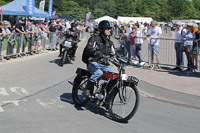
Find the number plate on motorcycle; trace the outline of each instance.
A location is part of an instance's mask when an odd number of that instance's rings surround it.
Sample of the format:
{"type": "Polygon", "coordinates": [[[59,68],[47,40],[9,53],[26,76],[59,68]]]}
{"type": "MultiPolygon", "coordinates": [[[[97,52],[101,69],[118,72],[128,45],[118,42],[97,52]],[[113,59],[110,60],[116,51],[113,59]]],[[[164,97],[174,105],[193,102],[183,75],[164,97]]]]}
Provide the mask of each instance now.
{"type": "Polygon", "coordinates": [[[64,46],[67,47],[71,47],[71,42],[67,41],[65,41],[64,46]]]}
{"type": "Polygon", "coordinates": [[[139,81],[140,80],[133,76],[128,76],[128,77],[127,81],[132,82],[137,85],[139,81]]]}

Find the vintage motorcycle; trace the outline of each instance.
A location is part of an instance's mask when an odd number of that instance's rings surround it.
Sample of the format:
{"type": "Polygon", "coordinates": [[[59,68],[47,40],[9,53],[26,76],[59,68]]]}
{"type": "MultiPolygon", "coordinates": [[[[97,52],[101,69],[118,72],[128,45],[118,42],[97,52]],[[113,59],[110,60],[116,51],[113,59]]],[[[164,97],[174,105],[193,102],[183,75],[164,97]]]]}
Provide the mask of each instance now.
{"type": "Polygon", "coordinates": [[[61,66],[62,66],[66,63],[71,63],[71,57],[72,51],[73,53],[72,46],[76,43],[78,43],[70,39],[68,40],[63,41],[61,45],[63,45],[63,49],[65,50],[62,51],[61,62],[61,66]]]}
{"type": "Polygon", "coordinates": [[[75,105],[79,106],[83,106],[84,105],[88,102],[93,102],[97,104],[98,106],[102,106],[106,108],[108,111],[112,119],[118,122],[126,122],[132,118],[136,112],[138,108],[139,104],[139,92],[136,86],[137,86],[139,81],[136,77],[132,76],[127,76],[127,75],[124,68],[128,62],[127,60],[119,56],[114,58],[107,57],[103,57],[107,59],[118,68],[118,73],[116,73],[104,72],[102,76],[97,82],[95,85],[94,90],[90,93],[92,94],[91,98],[88,99],[84,97],[83,92],[86,86],[88,80],[91,75],[91,73],[87,70],[80,68],[78,68],[76,72],[77,74],[73,82],[68,82],[73,85],[72,93],[72,97],[75,104],[75,105]]]}

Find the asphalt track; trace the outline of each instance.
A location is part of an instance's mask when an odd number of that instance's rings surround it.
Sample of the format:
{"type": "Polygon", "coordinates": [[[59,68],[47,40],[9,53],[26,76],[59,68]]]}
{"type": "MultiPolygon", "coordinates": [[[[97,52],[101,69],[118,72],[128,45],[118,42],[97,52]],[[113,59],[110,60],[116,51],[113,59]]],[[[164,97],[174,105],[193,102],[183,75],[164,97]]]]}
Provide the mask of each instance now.
{"type": "Polygon", "coordinates": [[[86,133],[99,133],[106,132],[104,133],[112,132],[119,133],[123,132],[130,133],[156,133],[160,132],[165,133],[199,133],[200,129],[199,125],[200,121],[200,112],[199,108],[195,108],[197,104],[198,97],[168,90],[164,88],[150,84],[144,81],[141,81],[138,87],[140,91],[141,97],[139,108],[135,116],[127,123],[118,123],[110,119],[109,115],[105,109],[98,107],[93,104],[87,104],[86,107],[75,107],[71,98],[71,94],[72,88],[68,81],[72,81],[75,76],[75,72],[78,66],[85,68],[85,66],[81,61],[82,52],[85,42],[83,42],[78,48],[76,61],[71,64],[65,64],[62,68],[60,65],[60,60],[58,56],[58,52],[52,52],[26,57],[0,64],[0,72],[1,74],[0,79],[1,83],[0,88],[0,129],[1,133],[23,133],[27,132],[32,133],[43,133],[68,132],[75,133],[79,132],[86,133]],[[195,106],[194,108],[176,104],[172,102],[195,106]]]}

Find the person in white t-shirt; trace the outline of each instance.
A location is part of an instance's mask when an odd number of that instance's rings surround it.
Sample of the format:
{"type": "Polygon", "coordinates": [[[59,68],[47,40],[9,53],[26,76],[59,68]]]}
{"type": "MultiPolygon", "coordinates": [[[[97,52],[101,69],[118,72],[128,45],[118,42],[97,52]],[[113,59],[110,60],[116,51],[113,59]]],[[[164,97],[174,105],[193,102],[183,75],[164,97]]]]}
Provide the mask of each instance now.
{"type": "Polygon", "coordinates": [[[70,23],[71,22],[67,21],[65,23],[65,31],[71,28],[70,23]]]}
{"type": "Polygon", "coordinates": [[[143,36],[144,34],[144,29],[145,31],[143,22],[141,22],[140,27],[140,29],[142,33],[143,36]]]}
{"type": "Polygon", "coordinates": [[[176,28],[177,26],[176,37],[175,47],[176,53],[176,67],[172,70],[181,70],[182,72],[184,65],[184,58],[182,49],[183,45],[183,37],[186,35],[187,31],[187,30],[182,27],[182,23],[181,22],[177,22],[176,25],[177,25],[176,28]]]}
{"type": "Polygon", "coordinates": [[[151,44],[152,61],[153,64],[154,62],[154,53],[156,56],[157,63],[158,65],[160,61],[159,50],[159,43],[160,39],[159,39],[162,35],[162,31],[160,27],[157,26],[157,22],[156,21],[152,21],[151,24],[152,28],[149,35],[146,36],[150,36],[151,40],[150,42],[151,44]]]}
{"type": "Polygon", "coordinates": [[[140,27],[139,28],[139,24],[135,24],[135,30],[136,28],[135,35],[135,40],[134,38],[136,49],[136,55],[139,60],[139,62],[135,65],[139,66],[143,66],[145,63],[144,61],[143,63],[141,52],[142,47],[143,43],[143,34],[140,27]]]}

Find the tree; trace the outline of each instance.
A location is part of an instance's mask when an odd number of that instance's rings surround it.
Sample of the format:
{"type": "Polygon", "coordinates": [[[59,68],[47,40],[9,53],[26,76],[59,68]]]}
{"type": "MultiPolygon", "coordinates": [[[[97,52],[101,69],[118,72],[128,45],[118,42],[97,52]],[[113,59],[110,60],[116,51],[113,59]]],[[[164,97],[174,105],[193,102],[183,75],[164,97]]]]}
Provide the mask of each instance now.
{"type": "Polygon", "coordinates": [[[10,2],[11,1],[0,0],[0,6],[2,6],[10,2]]]}
{"type": "MultiPolygon", "coordinates": [[[[173,19],[181,19],[200,18],[200,0],[191,0],[193,1],[185,0],[54,0],[53,5],[53,11],[57,11],[57,15],[68,15],[72,16],[77,19],[81,20],[85,20],[87,12],[91,12],[91,19],[95,19],[102,16],[107,15],[116,18],[119,16],[136,17],[151,17],[156,20],[159,21],[169,21],[173,19]]],[[[0,5],[4,5],[14,0],[0,0],[0,5]]],[[[35,0],[35,6],[38,7],[41,0],[35,0]]],[[[46,0],[45,7],[45,11],[48,11],[48,0],[46,0]]]]}
{"type": "Polygon", "coordinates": [[[200,0],[192,0],[192,2],[196,11],[197,15],[197,18],[200,19],[200,0]]]}

